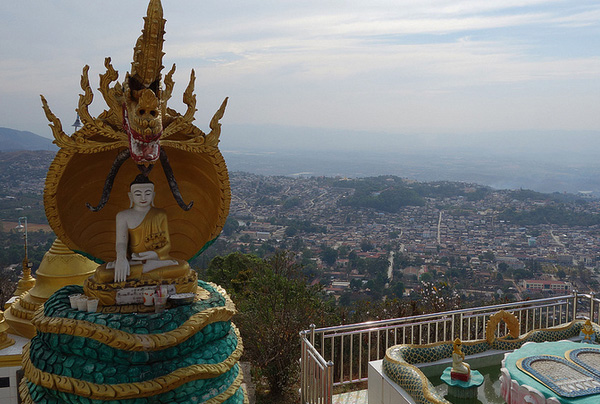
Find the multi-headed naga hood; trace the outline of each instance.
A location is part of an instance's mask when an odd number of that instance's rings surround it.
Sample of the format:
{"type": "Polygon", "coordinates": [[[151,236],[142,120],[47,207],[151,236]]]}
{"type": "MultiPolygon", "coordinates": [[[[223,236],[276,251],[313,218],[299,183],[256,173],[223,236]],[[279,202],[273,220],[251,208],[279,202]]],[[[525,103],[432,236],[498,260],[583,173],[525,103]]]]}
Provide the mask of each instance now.
{"type": "Polygon", "coordinates": [[[81,87],[84,93],[80,95],[77,111],[83,124],[82,128],[69,137],[63,130],[60,121],[51,111],[46,100],[42,95],[43,108],[53,131],[54,141],[60,148],[47,176],[44,200],[48,220],[58,237],[70,248],[102,261],[114,259],[114,218],[117,212],[128,207],[127,193],[129,184],[139,172],[149,175],[155,184],[157,206],[167,209],[173,247],[172,256],[188,260],[213,241],[220,233],[229,209],[230,193],[227,169],[218,147],[222,118],[227,102],[226,98],[211,120],[209,126],[211,131],[207,134],[193,125],[196,102],[194,91],[195,74],[192,69],[189,83],[183,94],[183,101],[188,108],[183,115],[167,107],[174,85],[175,64],[162,79],[165,22],[160,0],[150,0],[141,35],[136,43],[130,72],[126,74],[121,85],[109,58],[105,59],[106,72],[100,75],[100,91],[108,107],[96,119],[89,114],[88,107],[94,99],[88,77],[88,65],[83,68],[81,87]],[[151,170],[159,159],[165,175],[151,170]],[[95,207],[89,203],[99,201],[95,207]],[[184,198],[192,202],[185,203],[184,198]]]}

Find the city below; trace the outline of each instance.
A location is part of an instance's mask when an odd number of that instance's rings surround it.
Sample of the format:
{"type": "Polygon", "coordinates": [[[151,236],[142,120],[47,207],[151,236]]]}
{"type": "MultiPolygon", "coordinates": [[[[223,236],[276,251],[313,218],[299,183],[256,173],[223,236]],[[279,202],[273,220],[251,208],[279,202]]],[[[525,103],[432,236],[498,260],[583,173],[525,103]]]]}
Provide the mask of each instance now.
{"type": "MultiPolygon", "coordinates": [[[[213,257],[238,251],[265,257],[280,249],[293,251],[309,283],[319,284],[343,306],[358,301],[379,301],[383,299],[407,298],[426,283],[444,285],[459,297],[465,306],[497,301],[508,301],[569,293],[573,290],[588,292],[596,290],[600,251],[599,245],[600,202],[586,193],[574,194],[557,193],[546,194],[525,190],[498,190],[479,185],[456,182],[418,182],[394,176],[384,176],[363,178],[266,176],[242,172],[230,172],[232,198],[229,216],[222,235],[215,244],[191,264],[200,269],[205,268],[213,257]]],[[[44,177],[53,152],[3,152],[1,162],[2,189],[0,195],[0,213],[6,232],[11,230],[18,217],[27,216],[31,224],[44,224],[42,197],[44,177]]],[[[32,237],[31,254],[42,254],[48,238],[32,237]]],[[[18,267],[16,262],[2,262],[3,267],[18,267]]]]}
{"type": "Polygon", "coordinates": [[[316,269],[312,274],[333,294],[340,296],[361,292],[380,294],[379,287],[392,288],[393,282],[402,282],[407,294],[422,281],[443,281],[453,286],[460,295],[478,302],[494,298],[519,299],[569,293],[574,289],[584,292],[595,290],[599,232],[598,221],[599,203],[585,195],[543,194],[530,191],[494,190],[473,184],[443,182],[419,183],[388,176],[361,179],[264,177],[245,173],[232,173],[233,197],[230,216],[245,224],[238,232],[227,238],[229,249],[261,253],[276,247],[299,251],[305,265],[313,262],[316,269]],[[388,269],[383,280],[377,269],[385,265],[359,265],[360,259],[385,262],[388,269]]]}

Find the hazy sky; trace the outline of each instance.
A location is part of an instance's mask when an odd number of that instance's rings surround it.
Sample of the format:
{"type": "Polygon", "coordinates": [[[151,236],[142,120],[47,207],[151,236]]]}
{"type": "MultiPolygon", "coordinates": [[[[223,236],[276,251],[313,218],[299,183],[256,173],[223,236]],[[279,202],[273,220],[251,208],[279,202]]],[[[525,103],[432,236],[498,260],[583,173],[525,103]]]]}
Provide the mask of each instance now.
{"type": "MultiPolygon", "coordinates": [[[[163,0],[166,28],[164,66],[178,65],[172,107],[182,112],[181,96],[193,67],[196,71],[197,123],[203,130],[225,96],[231,97],[223,124],[267,124],[381,131],[392,133],[467,133],[539,130],[600,130],[600,2],[587,0],[389,0],[298,1],[270,0],[163,0]]],[[[130,67],[133,46],[140,32],[147,0],[24,0],[0,2],[0,125],[51,137],[38,95],[43,93],[65,127],[74,123],[81,70],[88,63],[93,90],[98,87],[98,74],[104,73],[103,58],[110,56],[121,78],[130,67]]],[[[96,90],[92,111],[97,114],[106,106],[96,90]]]]}

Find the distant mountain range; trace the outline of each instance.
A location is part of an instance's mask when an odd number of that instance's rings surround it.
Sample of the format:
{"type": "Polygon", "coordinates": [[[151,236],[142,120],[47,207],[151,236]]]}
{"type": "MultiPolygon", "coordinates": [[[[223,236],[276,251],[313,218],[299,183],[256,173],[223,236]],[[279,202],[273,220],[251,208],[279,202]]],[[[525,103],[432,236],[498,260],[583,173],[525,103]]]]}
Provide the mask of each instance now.
{"type": "MultiPolygon", "coordinates": [[[[482,184],[498,189],[515,189],[524,188],[547,193],[588,191],[600,198],[600,161],[597,157],[597,151],[600,147],[600,131],[505,133],[488,133],[480,136],[466,135],[461,137],[445,138],[441,135],[408,136],[322,129],[280,127],[265,125],[229,125],[222,130],[220,147],[230,171],[243,171],[262,175],[367,177],[382,175],[392,175],[424,182],[444,180],[482,184]]],[[[0,127],[0,151],[37,150],[55,152],[59,149],[49,139],[30,132],[0,127]]]]}
{"type": "Polygon", "coordinates": [[[458,181],[487,185],[497,189],[531,189],[541,192],[565,192],[591,191],[600,198],[600,160],[597,155],[600,145],[600,131],[555,131],[495,132],[457,135],[429,134],[415,135],[352,131],[318,128],[298,128],[269,125],[223,125],[220,148],[231,171],[245,171],[265,175],[280,175],[365,177],[383,175],[394,175],[419,181],[458,181]]]}
{"type": "Polygon", "coordinates": [[[52,140],[27,131],[21,131],[4,127],[0,127],[0,151],[31,150],[36,150],[57,151],[58,149],[52,142],[52,140]]]}

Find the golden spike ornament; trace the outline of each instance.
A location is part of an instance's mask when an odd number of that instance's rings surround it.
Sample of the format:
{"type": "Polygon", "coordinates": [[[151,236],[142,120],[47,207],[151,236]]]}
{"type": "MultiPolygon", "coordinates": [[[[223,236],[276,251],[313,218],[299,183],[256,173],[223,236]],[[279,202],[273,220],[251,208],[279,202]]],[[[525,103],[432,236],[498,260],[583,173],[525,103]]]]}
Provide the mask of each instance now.
{"type": "Polygon", "coordinates": [[[160,79],[160,73],[162,69],[162,59],[164,55],[162,48],[164,42],[165,26],[166,21],[163,17],[163,11],[162,6],[159,0],[151,0],[147,10],[147,15],[144,19],[144,27],[134,49],[134,53],[132,65],[131,76],[137,79],[146,87],[151,86],[153,82],[160,79]]]}

